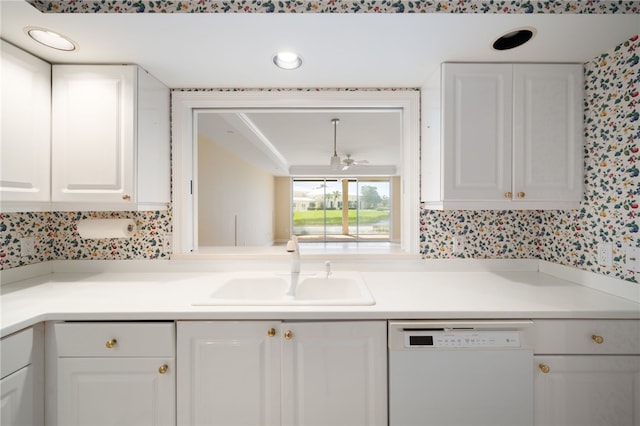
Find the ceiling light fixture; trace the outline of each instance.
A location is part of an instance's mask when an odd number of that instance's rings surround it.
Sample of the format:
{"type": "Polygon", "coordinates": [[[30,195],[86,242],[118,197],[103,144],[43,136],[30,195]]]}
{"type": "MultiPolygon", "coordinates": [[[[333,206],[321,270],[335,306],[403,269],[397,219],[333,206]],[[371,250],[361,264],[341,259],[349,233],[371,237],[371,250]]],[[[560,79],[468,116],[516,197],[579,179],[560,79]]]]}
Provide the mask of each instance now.
{"type": "Polygon", "coordinates": [[[291,70],[299,68],[302,64],[302,59],[299,55],[294,52],[288,51],[282,51],[275,54],[273,58],[273,61],[275,65],[282,69],[291,70]]]}
{"type": "Polygon", "coordinates": [[[536,29],[532,27],[525,27],[511,30],[498,37],[492,44],[492,49],[500,51],[509,50],[520,46],[531,40],[536,35],[536,29]]]}
{"type": "Polygon", "coordinates": [[[56,32],[44,28],[32,27],[27,27],[23,30],[28,36],[39,43],[51,48],[64,51],[73,51],[78,49],[77,44],[67,37],[56,32]]]}

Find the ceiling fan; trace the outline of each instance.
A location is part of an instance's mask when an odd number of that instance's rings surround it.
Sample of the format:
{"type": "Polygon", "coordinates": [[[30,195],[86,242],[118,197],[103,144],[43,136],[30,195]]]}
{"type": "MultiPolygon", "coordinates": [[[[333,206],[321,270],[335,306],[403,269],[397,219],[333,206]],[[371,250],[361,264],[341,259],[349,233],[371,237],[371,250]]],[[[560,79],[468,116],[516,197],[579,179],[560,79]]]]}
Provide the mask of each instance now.
{"type": "Polygon", "coordinates": [[[358,160],[352,159],[350,154],[346,154],[346,158],[344,159],[342,163],[343,165],[342,170],[346,170],[350,167],[354,165],[358,166],[356,165],[368,164],[368,160],[358,160]]]}
{"type": "Polygon", "coordinates": [[[355,165],[367,164],[369,162],[366,160],[356,160],[351,158],[351,154],[346,154],[346,157],[343,161],[337,154],[337,125],[340,120],[334,117],[331,121],[333,125],[334,129],[334,151],[333,155],[330,160],[330,167],[334,170],[339,170],[340,168],[344,171],[355,165]]]}

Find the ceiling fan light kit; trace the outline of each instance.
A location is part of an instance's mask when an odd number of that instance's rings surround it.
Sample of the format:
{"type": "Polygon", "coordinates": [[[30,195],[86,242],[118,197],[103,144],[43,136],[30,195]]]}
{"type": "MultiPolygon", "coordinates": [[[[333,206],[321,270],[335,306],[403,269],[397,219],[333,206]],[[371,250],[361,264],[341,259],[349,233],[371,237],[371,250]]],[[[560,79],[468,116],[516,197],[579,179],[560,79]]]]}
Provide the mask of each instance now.
{"type": "Polygon", "coordinates": [[[330,165],[331,169],[336,170],[340,169],[341,164],[341,160],[339,156],[335,155],[331,157],[330,161],[330,165]]]}
{"type": "Polygon", "coordinates": [[[346,157],[343,162],[337,154],[337,125],[340,120],[334,117],[331,121],[333,125],[334,129],[334,150],[333,155],[330,159],[330,166],[332,170],[340,170],[346,171],[352,166],[356,165],[365,164],[369,162],[366,160],[356,160],[351,158],[351,154],[346,154],[346,157]]]}

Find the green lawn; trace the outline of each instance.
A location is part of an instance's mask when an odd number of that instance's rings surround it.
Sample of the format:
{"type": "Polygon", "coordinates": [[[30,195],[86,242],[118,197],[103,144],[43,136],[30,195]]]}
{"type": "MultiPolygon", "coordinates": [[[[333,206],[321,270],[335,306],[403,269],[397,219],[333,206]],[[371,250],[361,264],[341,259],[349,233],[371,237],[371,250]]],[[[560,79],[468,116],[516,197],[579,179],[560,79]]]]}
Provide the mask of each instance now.
{"type": "MultiPolygon", "coordinates": [[[[324,211],[320,210],[309,210],[307,211],[298,211],[294,212],[293,220],[294,226],[313,226],[324,225],[324,211]]],[[[389,210],[359,210],[359,224],[369,224],[381,222],[388,222],[389,218],[389,210]]],[[[327,225],[340,225],[342,222],[342,210],[326,210],[326,221],[327,225]]],[[[356,210],[349,210],[349,222],[356,225],[356,210]]]]}

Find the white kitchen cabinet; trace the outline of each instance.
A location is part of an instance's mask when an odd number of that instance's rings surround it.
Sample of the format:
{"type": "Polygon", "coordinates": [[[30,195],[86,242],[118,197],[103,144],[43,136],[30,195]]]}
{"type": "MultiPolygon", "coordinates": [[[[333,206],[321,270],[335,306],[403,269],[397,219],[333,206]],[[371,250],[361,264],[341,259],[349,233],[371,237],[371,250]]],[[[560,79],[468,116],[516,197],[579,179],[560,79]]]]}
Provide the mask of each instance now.
{"type": "Polygon", "coordinates": [[[51,88],[51,65],[0,39],[1,67],[1,98],[2,110],[0,146],[0,199],[3,204],[3,210],[11,202],[27,203],[32,208],[42,202],[49,202],[50,198],[51,88]]]}
{"type": "Polygon", "coordinates": [[[444,63],[442,67],[441,93],[425,90],[423,96],[423,110],[422,197],[426,208],[443,209],[553,209],[576,208],[582,197],[583,164],[582,159],[582,99],[583,73],[581,64],[494,64],[444,63]]]}
{"type": "Polygon", "coordinates": [[[177,387],[178,425],[280,425],[280,390],[281,386],[280,371],[280,323],[264,321],[242,321],[236,322],[218,321],[214,322],[178,322],[177,327],[178,348],[177,353],[179,374],[177,387]]]}
{"type": "Polygon", "coordinates": [[[172,322],[144,323],[70,323],[48,323],[47,337],[49,350],[48,381],[47,418],[50,425],[80,426],[92,424],[131,426],[152,425],[175,425],[175,383],[174,326],[172,322]]]}
{"type": "Polygon", "coordinates": [[[169,89],[141,68],[131,65],[53,65],[52,100],[52,201],[61,204],[58,209],[73,203],[85,205],[87,209],[111,209],[116,210],[165,209],[170,197],[169,89]]]}
{"type": "Polygon", "coordinates": [[[10,426],[33,426],[44,425],[44,370],[43,329],[42,325],[37,325],[3,338],[0,342],[0,369],[1,373],[0,384],[0,424],[10,426]]]}
{"type": "Polygon", "coordinates": [[[640,426],[640,320],[545,320],[535,322],[536,344],[534,387],[535,425],[542,426],[640,426]]]}
{"type": "Polygon", "coordinates": [[[283,343],[282,366],[282,420],[284,425],[385,425],[387,420],[386,324],[382,322],[342,322],[338,323],[316,322],[301,323],[284,323],[282,327],[283,343]]]}
{"type": "Polygon", "coordinates": [[[220,425],[385,425],[387,420],[386,345],[385,322],[284,322],[262,321],[246,322],[219,321],[215,322],[178,322],[178,368],[181,373],[178,379],[178,425],[220,425]]]}

